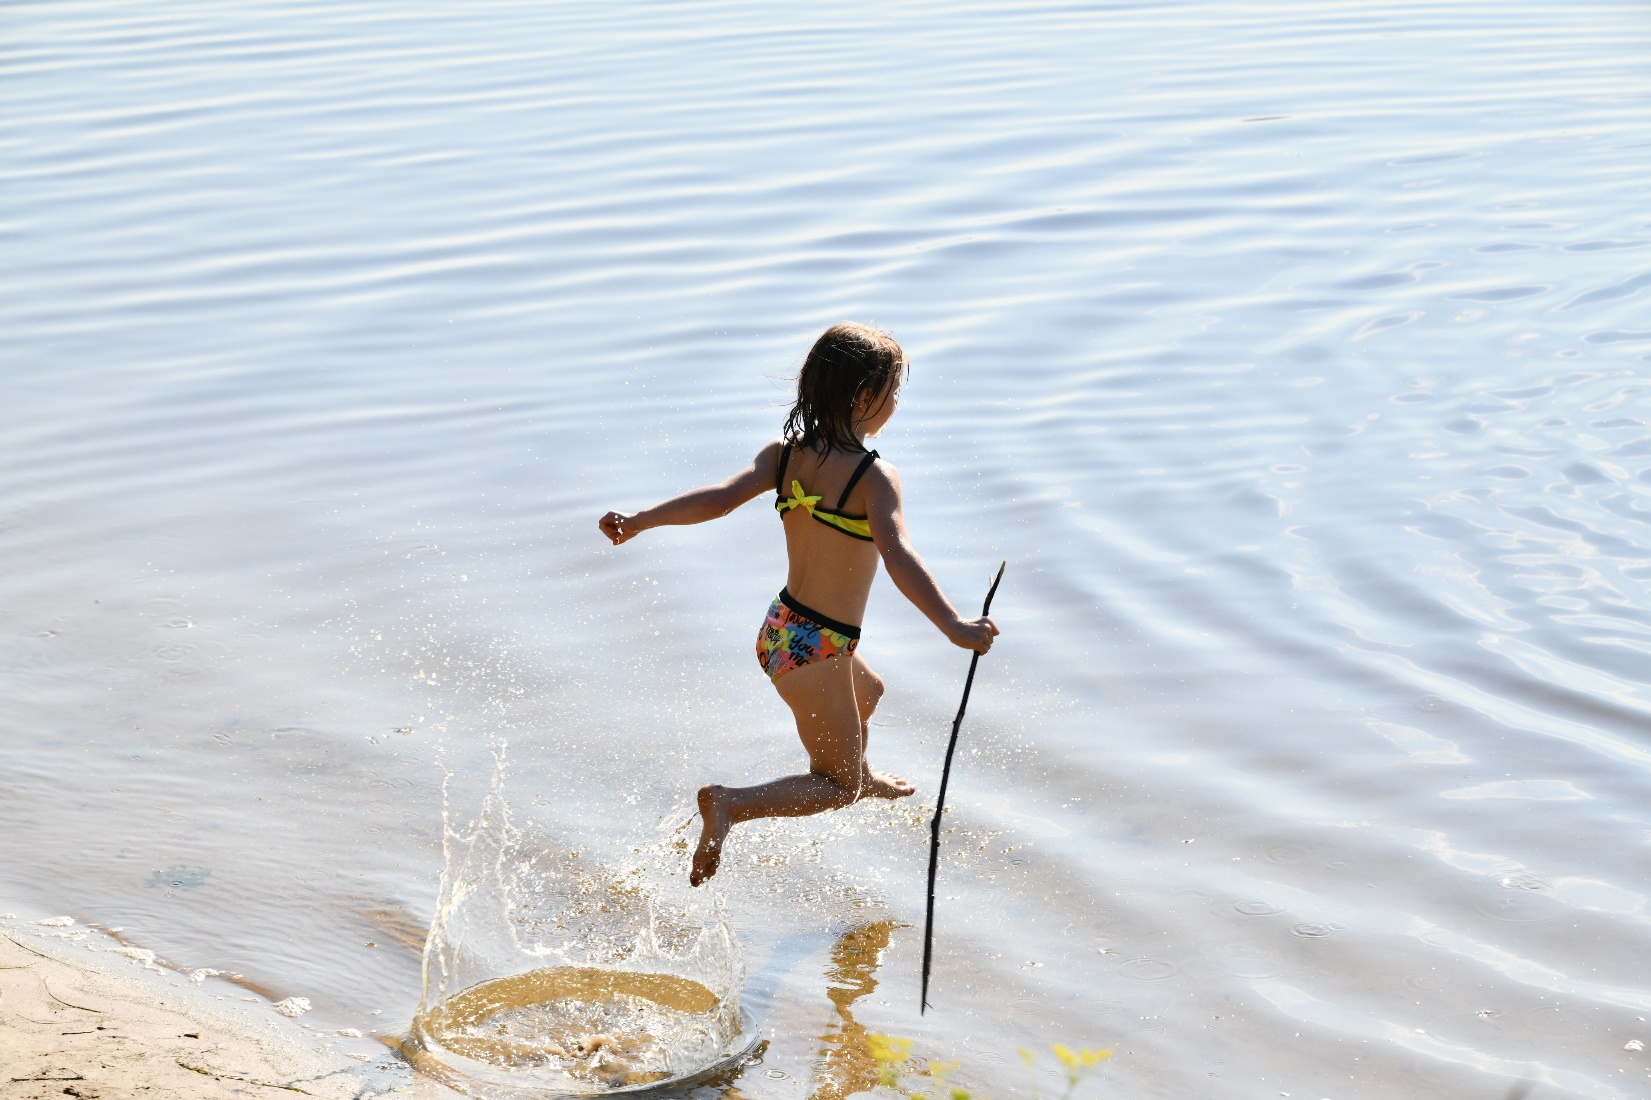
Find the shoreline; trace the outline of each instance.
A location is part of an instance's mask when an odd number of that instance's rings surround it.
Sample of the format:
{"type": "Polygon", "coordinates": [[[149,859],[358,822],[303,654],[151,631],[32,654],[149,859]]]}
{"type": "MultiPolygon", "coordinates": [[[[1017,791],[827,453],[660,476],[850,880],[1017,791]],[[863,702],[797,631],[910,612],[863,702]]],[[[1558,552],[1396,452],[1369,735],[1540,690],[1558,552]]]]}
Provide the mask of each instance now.
{"type": "Polygon", "coordinates": [[[220,1003],[206,982],[156,965],[154,954],[100,929],[66,923],[45,926],[0,913],[0,1100],[103,1100],[140,1096],[209,1100],[233,1096],[305,1095],[336,1100],[363,1100],[415,1092],[412,1069],[382,1046],[374,1054],[322,1048],[323,1037],[282,1016],[271,1002],[245,1006],[220,1003]]]}

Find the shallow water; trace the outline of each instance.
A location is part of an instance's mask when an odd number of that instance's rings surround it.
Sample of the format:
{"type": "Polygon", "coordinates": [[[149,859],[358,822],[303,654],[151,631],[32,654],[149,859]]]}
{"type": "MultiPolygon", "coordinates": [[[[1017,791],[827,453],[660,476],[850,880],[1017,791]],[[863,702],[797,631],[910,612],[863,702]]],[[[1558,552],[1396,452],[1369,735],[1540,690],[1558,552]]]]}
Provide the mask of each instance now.
{"type": "Polygon", "coordinates": [[[1644,1096],[1651,982],[1647,903],[1651,390],[1651,16],[1636,2],[845,6],[829,14],[762,5],[158,3],[13,3],[0,79],[0,372],[0,668],[0,894],[17,913],[108,924],[178,966],[223,969],[278,997],[310,997],[313,1027],[404,1032],[420,997],[419,954],[439,889],[443,767],[459,800],[483,797],[497,740],[509,741],[511,807],[560,861],[669,894],[667,849],[703,781],[748,782],[798,767],[799,749],[749,650],[784,567],[776,523],[760,501],[721,523],[605,546],[594,518],[730,472],[777,430],[787,374],[825,324],[874,317],[902,338],[915,372],[880,451],[902,471],[916,541],[962,606],[1006,557],[1001,643],[982,665],[952,791],[931,1013],[916,1016],[924,810],[966,661],[880,581],[862,650],[891,686],[874,730],[877,762],[918,782],[918,801],[745,831],[719,878],[745,949],[746,1001],[769,1046],[731,1087],[750,1097],[844,1096],[869,1082],[865,1030],[909,1035],[993,1096],[1023,1090],[1014,1048],[1057,1041],[1115,1047],[1095,1096],[1492,1096],[1644,1096]]]}

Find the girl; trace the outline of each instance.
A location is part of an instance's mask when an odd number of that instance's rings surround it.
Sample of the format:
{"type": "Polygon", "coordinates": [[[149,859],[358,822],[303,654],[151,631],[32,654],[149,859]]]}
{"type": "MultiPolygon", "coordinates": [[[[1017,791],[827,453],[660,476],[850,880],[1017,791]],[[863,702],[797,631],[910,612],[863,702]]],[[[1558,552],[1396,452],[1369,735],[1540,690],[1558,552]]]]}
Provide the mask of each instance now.
{"type": "Polygon", "coordinates": [[[780,439],[767,444],[746,468],[719,485],[695,489],[639,513],[606,512],[598,525],[615,546],[652,527],[702,522],[723,516],[773,487],[785,532],[789,564],[787,582],[771,605],[757,639],[756,658],[793,714],[811,766],[809,772],[743,788],[709,785],[697,792],[703,831],[693,858],[690,883],[699,886],[716,873],[727,832],[735,824],[761,817],[812,815],[869,797],[900,798],[915,792],[903,778],[872,771],[864,759],[869,719],[885,689],[882,680],[856,651],[870,588],[880,557],[895,585],[956,645],[983,654],[1000,631],[989,617],[966,619],[957,613],[907,539],[897,471],[865,446],[892,418],[908,363],[893,337],[866,325],[845,322],[826,330],[809,352],[797,381],[797,394],[780,439]]]}

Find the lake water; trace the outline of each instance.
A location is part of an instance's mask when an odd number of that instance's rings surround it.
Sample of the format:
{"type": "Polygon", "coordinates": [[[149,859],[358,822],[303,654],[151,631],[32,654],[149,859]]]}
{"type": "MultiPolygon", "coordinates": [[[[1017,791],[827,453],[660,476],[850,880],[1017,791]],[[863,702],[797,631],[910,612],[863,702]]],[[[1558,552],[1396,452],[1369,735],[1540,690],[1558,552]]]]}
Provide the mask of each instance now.
{"type": "Polygon", "coordinates": [[[967,660],[880,579],[861,649],[890,685],[873,730],[874,762],[918,783],[917,799],[737,831],[716,886],[738,934],[763,1057],[717,1095],[832,1100],[867,1086],[866,1030],[909,1036],[990,1096],[1028,1095],[1014,1049],[1064,1041],[1117,1051],[1084,1094],[1099,1097],[1472,1097],[1647,1096],[1651,1002],[1651,9],[1625,1],[876,5],[201,2],[9,4],[0,74],[0,669],[0,896],[22,919],[60,914],[112,928],[179,967],[223,969],[275,997],[310,997],[312,1027],[406,1034],[442,871],[442,780],[457,820],[476,812],[503,754],[509,807],[550,864],[662,899],[687,895],[669,851],[702,782],[749,783],[799,768],[800,747],[750,648],[785,566],[769,507],[608,547],[595,518],[728,475],[778,431],[789,377],[815,334],[838,319],[875,319],[903,340],[914,371],[880,451],[902,471],[913,538],[959,606],[976,605],[1001,558],[1000,643],[982,663],[953,780],[930,1013],[917,1016],[926,816],[967,660]]]}

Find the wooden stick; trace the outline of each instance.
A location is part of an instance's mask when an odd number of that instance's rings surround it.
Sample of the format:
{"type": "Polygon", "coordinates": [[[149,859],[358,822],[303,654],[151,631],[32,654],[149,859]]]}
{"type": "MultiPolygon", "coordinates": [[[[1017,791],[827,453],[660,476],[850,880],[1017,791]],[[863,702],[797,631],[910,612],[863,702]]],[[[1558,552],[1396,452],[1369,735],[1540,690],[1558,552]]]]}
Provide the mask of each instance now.
{"type": "MultiPolygon", "coordinates": [[[[921,986],[920,1015],[924,1014],[929,1006],[927,996],[931,967],[935,901],[935,887],[939,853],[941,824],[950,772],[960,729],[965,713],[980,655],[977,651],[972,657],[960,705],[953,724],[945,757],[935,813],[931,823],[931,842],[928,867],[928,884],[921,986]]],[[[1004,561],[990,587],[984,602],[982,617],[989,615],[991,604],[1006,569],[1004,561]]]]}

